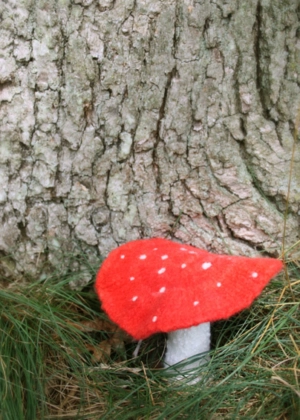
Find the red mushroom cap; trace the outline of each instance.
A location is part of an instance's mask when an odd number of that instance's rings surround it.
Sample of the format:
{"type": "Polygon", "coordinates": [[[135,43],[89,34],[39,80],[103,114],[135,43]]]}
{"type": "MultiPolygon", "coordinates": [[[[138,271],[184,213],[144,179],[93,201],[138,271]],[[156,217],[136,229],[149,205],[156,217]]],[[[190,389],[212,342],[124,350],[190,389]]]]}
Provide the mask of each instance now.
{"type": "Polygon", "coordinates": [[[159,238],[131,241],[112,251],[102,265],[97,275],[95,288],[102,302],[102,306],[112,320],[136,339],[142,339],[158,332],[168,332],[226,318],[250,306],[253,301],[261,292],[270,280],[274,276],[282,269],[283,265],[280,260],[268,258],[252,258],[212,254],[194,247],[159,238]]]}

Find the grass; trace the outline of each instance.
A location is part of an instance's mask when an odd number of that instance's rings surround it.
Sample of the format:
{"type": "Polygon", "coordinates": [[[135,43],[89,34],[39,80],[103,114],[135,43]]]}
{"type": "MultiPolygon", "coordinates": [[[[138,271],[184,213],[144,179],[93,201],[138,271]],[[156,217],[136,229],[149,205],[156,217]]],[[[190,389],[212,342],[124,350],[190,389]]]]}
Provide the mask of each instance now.
{"type": "Polygon", "coordinates": [[[69,284],[73,279],[71,275],[61,279],[54,276],[42,282],[0,289],[1,327],[0,384],[0,420],[71,419],[118,419],[123,420],[164,419],[235,419],[294,420],[299,419],[300,407],[300,369],[299,365],[300,345],[300,324],[299,313],[300,291],[300,269],[291,256],[287,271],[272,281],[268,287],[251,308],[228,320],[213,324],[213,335],[210,361],[200,369],[201,380],[195,385],[186,386],[184,382],[173,382],[168,379],[168,372],[160,367],[165,344],[165,336],[158,335],[144,341],[138,357],[133,359],[132,354],[136,344],[125,334],[109,322],[101,311],[92,287],[79,291],[71,290],[69,284]]]}

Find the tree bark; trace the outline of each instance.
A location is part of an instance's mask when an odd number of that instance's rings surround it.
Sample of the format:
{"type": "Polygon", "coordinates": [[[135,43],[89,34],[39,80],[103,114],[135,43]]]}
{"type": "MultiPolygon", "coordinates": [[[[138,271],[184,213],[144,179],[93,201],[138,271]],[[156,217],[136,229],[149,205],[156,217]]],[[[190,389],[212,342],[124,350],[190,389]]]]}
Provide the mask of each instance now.
{"type": "MultiPolygon", "coordinates": [[[[254,255],[261,250],[275,255],[281,248],[284,220],[286,218],[286,244],[290,245],[299,239],[300,151],[294,137],[300,108],[300,8],[298,0],[9,0],[1,2],[0,61],[0,250],[2,254],[2,270],[6,276],[27,273],[37,277],[53,271],[81,270],[124,242],[143,237],[163,236],[215,252],[254,255]],[[294,162],[293,176],[288,197],[288,185],[292,157],[294,162]]],[[[89,277],[88,273],[80,278],[85,282],[89,277]]]]}

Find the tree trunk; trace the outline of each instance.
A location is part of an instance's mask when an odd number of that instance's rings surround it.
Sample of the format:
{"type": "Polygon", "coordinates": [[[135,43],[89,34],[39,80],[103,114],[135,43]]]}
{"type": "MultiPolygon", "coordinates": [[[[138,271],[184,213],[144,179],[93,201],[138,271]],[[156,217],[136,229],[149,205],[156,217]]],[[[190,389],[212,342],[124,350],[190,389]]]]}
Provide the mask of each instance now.
{"type": "Polygon", "coordinates": [[[282,244],[284,219],[286,219],[286,243],[291,244],[299,239],[300,151],[295,141],[300,105],[300,8],[298,0],[9,0],[0,2],[1,23],[0,40],[0,137],[0,248],[5,276],[26,273],[41,277],[56,268],[63,270],[81,270],[122,243],[137,238],[158,236],[171,238],[219,253],[252,255],[262,250],[276,255],[282,244]],[[288,198],[288,187],[292,156],[295,164],[288,198]]]}

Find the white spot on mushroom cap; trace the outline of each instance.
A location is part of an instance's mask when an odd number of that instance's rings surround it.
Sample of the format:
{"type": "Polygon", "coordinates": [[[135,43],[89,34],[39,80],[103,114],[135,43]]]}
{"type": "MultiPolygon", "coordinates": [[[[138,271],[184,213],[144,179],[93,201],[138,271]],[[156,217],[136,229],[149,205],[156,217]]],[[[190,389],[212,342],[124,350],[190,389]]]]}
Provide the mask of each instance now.
{"type": "Polygon", "coordinates": [[[256,272],[254,272],[250,275],[254,278],[257,278],[258,277],[258,273],[256,272]]]}
{"type": "Polygon", "coordinates": [[[186,268],[187,264],[186,265],[185,263],[181,265],[181,268],[186,268]]]}
{"type": "Polygon", "coordinates": [[[155,248],[153,250],[155,251],[159,248],[155,248]]]}
{"type": "Polygon", "coordinates": [[[121,255],[120,258],[123,259],[125,258],[125,255],[121,255]]]}
{"type": "Polygon", "coordinates": [[[161,256],[161,259],[164,260],[168,259],[168,255],[165,255],[161,256]]]}
{"type": "Polygon", "coordinates": [[[135,279],[135,277],[130,277],[130,281],[136,280],[135,279]]]}
{"type": "Polygon", "coordinates": [[[206,262],[202,264],[202,268],[205,270],[211,267],[213,265],[209,262],[206,262]]]}
{"type": "Polygon", "coordinates": [[[195,306],[197,306],[199,303],[199,301],[194,301],[193,304],[195,306]]]}
{"type": "Polygon", "coordinates": [[[157,320],[157,316],[155,316],[152,318],[152,322],[156,322],[157,320]]]}
{"type": "Polygon", "coordinates": [[[132,301],[136,301],[138,298],[138,296],[134,296],[132,299],[132,301]]]}
{"type": "Polygon", "coordinates": [[[220,283],[219,281],[217,284],[217,287],[221,287],[222,285],[221,281],[220,283]]]}
{"type": "Polygon", "coordinates": [[[166,270],[166,268],[162,267],[164,268],[162,268],[158,270],[158,274],[163,274],[166,270]]]}
{"type": "Polygon", "coordinates": [[[161,287],[159,291],[159,293],[164,293],[166,291],[166,287],[161,287]]]}
{"type": "Polygon", "coordinates": [[[196,252],[194,251],[190,251],[187,253],[192,254],[196,254],[196,252]]]}
{"type": "Polygon", "coordinates": [[[182,247],[181,249],[180,247],[180,250],[185,251],[187,251],[187,249],[182,247]]]}
{"type": "Polygon", "coordinates": [[[139,259],[143,260],[147,258],[148,257],[144,254],[142,255],[141,256],[140,254],[139,259]]]}

